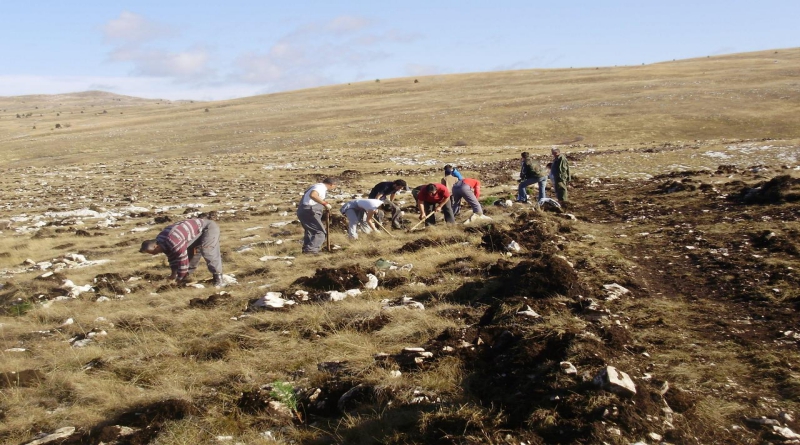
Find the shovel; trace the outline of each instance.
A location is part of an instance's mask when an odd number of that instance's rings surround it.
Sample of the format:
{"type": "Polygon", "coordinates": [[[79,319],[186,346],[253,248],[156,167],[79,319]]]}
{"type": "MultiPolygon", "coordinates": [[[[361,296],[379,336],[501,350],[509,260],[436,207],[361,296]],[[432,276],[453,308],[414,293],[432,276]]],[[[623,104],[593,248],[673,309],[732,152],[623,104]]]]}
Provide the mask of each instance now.
{"type": "Polygon", "coordinates": [[[415,225],[408,230],[408,232],[412,232],[413,231],[432,216],[435,218],[435,212],[433,212],[428,215],[428,216],[421,220],[415,225]]]}
{"type": "Polygon", "coordinates": [[[329,230],[330,232],[330,211],[326,211],[326,240],[328,253],[332,251],[331,246],[330,235],[329,230]]]}
{"type": "Polygon", "coordinates": [[[385,232],[391,237],[394,238],[394,235],[385,228],[378,220],[373,218],[373,222],[376,224],[385,232]]]}

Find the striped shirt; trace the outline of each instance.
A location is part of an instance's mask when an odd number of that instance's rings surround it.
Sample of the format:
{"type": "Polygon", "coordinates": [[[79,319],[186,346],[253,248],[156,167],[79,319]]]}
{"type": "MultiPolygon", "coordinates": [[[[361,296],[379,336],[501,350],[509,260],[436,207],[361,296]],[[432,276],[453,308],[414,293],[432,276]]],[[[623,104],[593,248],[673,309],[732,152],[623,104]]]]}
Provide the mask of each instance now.
{"type": "Polygon", "coordinates": [[[188,252],[189,248],[202,234],[204,229],[207,225],[207,221],[199,218],[182,221],[166,227],[156,238],[156,242],[162,249],[167,256],[172,272],[176,275],[178,280],[182,279],[188,274],[189,268],[189,257],[188,252]]]}

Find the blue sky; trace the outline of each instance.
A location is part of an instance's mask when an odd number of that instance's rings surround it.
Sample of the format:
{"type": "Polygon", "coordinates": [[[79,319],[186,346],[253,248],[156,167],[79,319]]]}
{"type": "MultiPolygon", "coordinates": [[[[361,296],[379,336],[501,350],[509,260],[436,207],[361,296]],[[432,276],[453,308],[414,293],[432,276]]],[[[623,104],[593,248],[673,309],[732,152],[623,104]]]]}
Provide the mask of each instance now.
{"type": "Polygon", "coordinates": [[[0,96],[60,93],[97,90],[148,98],[218,100],[310,87],[384,78],[517,69],[634,65],[694,57],[800,46],[797,18],[800,14],[800,0],[704,0],[468,1],[274,1],[230,0],[216,4],[179,0],[97,1],[93,0],[24,2],[15,0],[0,0],[0,96]]]}

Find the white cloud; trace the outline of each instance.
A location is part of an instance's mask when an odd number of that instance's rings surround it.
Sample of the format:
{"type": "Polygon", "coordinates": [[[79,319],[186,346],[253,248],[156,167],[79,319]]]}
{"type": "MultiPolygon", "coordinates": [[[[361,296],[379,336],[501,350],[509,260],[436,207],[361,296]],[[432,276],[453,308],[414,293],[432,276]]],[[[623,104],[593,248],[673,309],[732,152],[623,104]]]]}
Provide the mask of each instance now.
{"type": "Polygon", "coordinates": [[[147,20],[143,16],[127,11],[123,11],[118,18],[111,20],[101,27],[106,39],[110,41],[141,42],[169,36],[173,35],[172,30],[167,26],[147,20]]]}
{"type": "Polygon", "coordinates": [[[380,45],[386,43],[404,42],[415,37],[394,31],[365,34],[373,25],[370,20],[355,16],[340,16],[326,22],[307,24],[285,35],[265,52],[252,52],[244,54],[237,58],[235,73],[232,77],[241,82],[267,84],[269,91],[317,86],[336,82],[331,73],[344,71],[359,72],[365,67],[377,61],[388,58],[392,55],[380,45]]]}
{"type": "Polygon", "coordinates": [[[161,50],[147,50],[136,47],[125,47],[114,50],[110,55],[111,61],[130,62],[134,64],[134,73],[138,75],[172,77],[180,79],[193,79],[210,77],[213,73],[209,66],[210,56],[209,52],[202,48],[195,48],[180,52],[169,52],[161,50]]]}
{"type": "Polygon", "coordinates": [[[333,33],[340,33],[344,34],[358,31],[371,25],[371,21],[365,18],[356,16],[339,16],[324,24],[323,28],[333,33]]]}

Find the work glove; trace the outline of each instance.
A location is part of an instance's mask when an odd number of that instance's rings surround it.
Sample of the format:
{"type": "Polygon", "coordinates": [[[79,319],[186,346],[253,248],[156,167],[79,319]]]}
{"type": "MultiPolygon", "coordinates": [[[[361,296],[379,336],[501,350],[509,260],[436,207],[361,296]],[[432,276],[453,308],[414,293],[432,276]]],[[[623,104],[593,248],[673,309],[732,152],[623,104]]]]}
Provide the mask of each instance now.
{"type": "Polygon", "coordinates": [[[326,210],[330,211],[332,208],[333,207],[329,204],[327,203],[323,206],[327,209],[326,210]]]}

